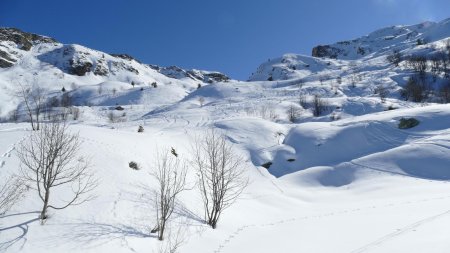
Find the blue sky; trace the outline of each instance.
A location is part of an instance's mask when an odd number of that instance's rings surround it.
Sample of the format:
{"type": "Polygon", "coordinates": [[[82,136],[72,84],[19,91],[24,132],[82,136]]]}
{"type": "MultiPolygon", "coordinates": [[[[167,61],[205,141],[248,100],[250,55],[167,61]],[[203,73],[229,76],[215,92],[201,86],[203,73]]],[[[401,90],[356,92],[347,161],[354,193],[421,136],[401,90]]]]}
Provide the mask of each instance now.
{"type": "Polygon", "coordinates": [[[79,0],[75,1],[57,0],[0,0],[0,26],[14,27],[31,32],[51,36],[64,43],[75,43],[110,53],[127,53],[144,62],[163,66],[176,65],[186,68],[192,68],[221,71],[237,79],[246,79],[262,62],[286,53],[298,53],[310,55],[313,46],[359,37],[379,28],[397,24],[413,24],[427,20],[438,21],[450,17],[450,0],[312,0],[308,1],[294,0],[147,0],[79,0]]]}

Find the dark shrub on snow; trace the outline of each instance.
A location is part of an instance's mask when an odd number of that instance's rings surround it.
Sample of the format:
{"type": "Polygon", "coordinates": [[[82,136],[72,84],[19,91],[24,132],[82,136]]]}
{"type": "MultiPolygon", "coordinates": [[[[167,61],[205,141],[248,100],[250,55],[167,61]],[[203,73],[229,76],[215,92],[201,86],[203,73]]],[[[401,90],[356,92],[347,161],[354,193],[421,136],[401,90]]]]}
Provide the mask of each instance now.
{"type": "Polygon", "coordinates": [[[407,129],[412,128],[418,125],[419,125],[420,122],[417,119],[413,118],[401,118],[399,124],[398,123],[398,128],[403,129],[407,129]]]}

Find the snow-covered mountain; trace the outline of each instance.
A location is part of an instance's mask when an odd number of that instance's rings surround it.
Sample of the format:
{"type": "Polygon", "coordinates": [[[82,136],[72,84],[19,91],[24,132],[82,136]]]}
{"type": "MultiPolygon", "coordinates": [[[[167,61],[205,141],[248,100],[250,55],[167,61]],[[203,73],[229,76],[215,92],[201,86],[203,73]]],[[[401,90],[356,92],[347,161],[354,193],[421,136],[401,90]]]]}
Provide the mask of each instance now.
{"type": "Polygon", "coordinates": [[[420,44],[434,43],[435,42],[449,37],[450,23],[450,19],[447,19],[440,22],[424,22],[420,24],[407,26],[394,26],[380,29],[362,37],[347,41],[343,41],[330,45],[322,45],[312,48],[312,56],[316,57],[338,59],[354,60],[369,56],[370,57],[375,57],[379,55],[386,54],[394,50],[398,50],[400,51],[413,48],[420,44]]]}
{"type": "Polygon", "coordinates": [[[446,40],[450,35],[450,18],[437,23],[433,22],[425,22],[417,25],[403,26],[394,26],[381,29],[362,37],[347,41],[338,42],[331,45],[321,45],[317,46],[312,49],[312,57],[293,54],[287,54],[279,58],[271,59],[267,62],[262,64],[251,76],[249,80],[255,81],[272,80],[284,80],[307,77],[311,78],[312,75],[327,75],[331,78],[348,74],[350,71],[357,72],[364,72],[377,71],[386,77],[390,76],[392,71],[400,72],[406,68],[400,67],[393,70],[391,65],[386,61],[386,57],[390,55],[395,51],[400,52],[403,56],[405,60],[407,56],[420,54],[431,56],[437,52],[441,52],[445,46],[446,40]]]}
{"type": "MultiPolygon", "coordinates": [[[[81,154],[91,158],[90,170],[101,180],[94,192],[96,198],[83,204],[56,211],[51,210],[45,225],[40,225],[37,216],[43,204],[32,188],[11,210],[0,216],[0,252],[161,252],[170,240],[160,241],[150,232],[155,226],[156,216],[152,196],[156,183],[151,173],[155,171],[155,154],[166,148],[177,151],[178,159],[192,160],[192,143],[212,127],[224,134],[238,156],[242,157],[240,167],[250,183],[238,200],[223,213],[215,230],[204,223],[202,199],[196,187],[197,173],[189,162],[187,180],[189,190],[182,192],[170,223],[172,234],[183,239],[178,252],[307,252],[324,253],[447,252],[450,247],[450,103],[450,20],[437,23],[428,22],[417,25],[385,28],[355,40],[314,48],[314,56],[290,54],[263,63],[247,82],[232,80],[220,73],[143,64],[126,54],[108,54],[78,45],[64,45],[53,39],[12,29],[0,29],[0,117],[0,185],[6,176],[19,173],[20,164],[16,149],[31,133],[22,102],[14,93],[18,85],[43,87],[49,104],[55,111],[77,109],[68,116],[71,131],[78,132],[83,143],[81,154]],[[412,128],[399,127],[405,119],[418,121],[412,128]],[[72,105],[52,102],[69,96],[72,105]],[[140,165],[140,171],[128,168],[131,160],[140,165]],[[145,131],[137,132],[140,125],[145,131]]],[[[65,200],[71,188],[52,193],[58,201],[65,200]]]]}
{"type": "MultiPolygon", "coordinates": [[[[168,103],[181,99],[184,95],[201,85],[230,80],[227,76],[218,72],[195,70],[185,70],[174,66],[170,67],[162,67],[144,64],[126,54],[110,54],[87,48],[83,46],[74,44],[62,44],[51,38],[25,32],[12,28],[0,28],[0,88],[3,92],[0,96],[0,100],[9,102],[1,104],[0,117],[5,115],[19,104],[12,94],[19,84],[24,85],[32,85],[37,84],[49,91],[57,91],[64,88],[70,92],[78,87],[85,87],[82,89],[97,90],[106,82],[118,82],[123,83],[114,89],[122,89],[135,87],[144,88],[157,86],[163,89],[172,86],[169,90],[178,92],[172,96],[167,93],[168,103]],[[176,100],[169,100],[175,96],[176,100]]],[[[89,99],[83,96],[83,100],[89,99]]]]}

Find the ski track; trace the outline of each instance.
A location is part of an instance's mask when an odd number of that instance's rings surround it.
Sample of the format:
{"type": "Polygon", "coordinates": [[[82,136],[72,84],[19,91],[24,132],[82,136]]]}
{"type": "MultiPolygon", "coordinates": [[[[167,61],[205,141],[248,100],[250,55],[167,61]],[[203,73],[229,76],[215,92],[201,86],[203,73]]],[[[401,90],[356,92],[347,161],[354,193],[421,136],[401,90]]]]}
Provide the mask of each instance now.
{"type": "MultiPolygon", "coordinates": [[[[343,210],[335,212],[331,212],[319,215],[314,215],[297,217],[259,224],[250,224],[239,227],[236,230],[220,243],[217,249],[212,252],[215,253],[220,253],[225,247],[228,244],[239,235],[249,228],[266,227],[270,227],[290,222],[294,222],[311,219],[321,219],[327,217],[338,215],[344,215],[352,213],[356,213],[367,210],[381,208],[387,208],[395,206],[401,206],[427,202],[432,201],[437,201],[446,199],[450,199],[450,194],[445,196],[443,196],[432,198],[427,198],[414,201],[406,201],[398,203],[394,203],[394,202],[383,205],[377,205],[343,210]]],[[[399,235],[404,234],[420,226],[446,215],[450,214],[450,210],[446,210],[446,211],[415,222],[407,226],[390,233],[383,237],[355,250],[349,253],[361,253],[375,246],[379,246],[386,241],[391,239],[399,235]]]]}
{"type": "Polygon", "coordinates": [[[364,246],[350,252],[351,253],[360,253],[369,251],[373,248],[379,246],[385,242],[393,239],[401,235],[406,234],[412,231],[416,228],[426,224],[427,223],[431,222],[444,216],[450,214],[450,210],[446,211],[426,218],[413,223],[386,235],[364,246]]]}

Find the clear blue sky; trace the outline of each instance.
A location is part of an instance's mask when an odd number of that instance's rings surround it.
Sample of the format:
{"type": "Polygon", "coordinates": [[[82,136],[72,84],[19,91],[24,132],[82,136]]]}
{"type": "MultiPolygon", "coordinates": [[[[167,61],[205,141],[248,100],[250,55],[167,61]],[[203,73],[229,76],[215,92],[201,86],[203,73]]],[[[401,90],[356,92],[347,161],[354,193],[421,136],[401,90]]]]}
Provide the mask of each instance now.
{"type": "Polygon", "coordinates": [[[110,53],[127,53],[144,62],[163,66],[176,65],[186,68],[192,68],[221,71],[236,79],[246,79],[265,60],[287,53],[298,53],[310,55],[313,46],[359,37],[379,28],[397,24],[412,24],[427,20],[438,21],[450,17],[450,0],[247,0],[78,0],[74,1],[62,0],[0,0],[0,26],[14,27],[30,32],[51,36],[64,43],[75,43],[110,53]]]}

